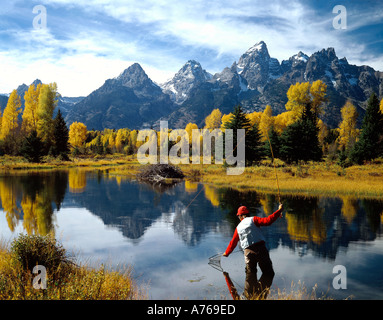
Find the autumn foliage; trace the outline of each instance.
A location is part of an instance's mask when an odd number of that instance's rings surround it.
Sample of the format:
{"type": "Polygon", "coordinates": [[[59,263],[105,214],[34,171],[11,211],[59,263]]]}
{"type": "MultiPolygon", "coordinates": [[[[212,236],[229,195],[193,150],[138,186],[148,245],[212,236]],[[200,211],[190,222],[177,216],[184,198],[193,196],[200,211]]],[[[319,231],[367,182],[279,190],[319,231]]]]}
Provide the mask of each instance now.
{"type": "MultiPolygon", "coordinates": [[[[320,80],[312,82],[304,82],[291,85],[286,93],[287,101],[285,105],[286,111],[276,114],[271,105],[266,105],[262,111],[244,112],[242,108],[240,113],[234,105],[231,113],[223,114],[219,108],[215,108],[206,116],[204,125],[200,128],[194,123],[188,123],[185,128],[191,146],[193,142],[193,130],[211,130],[220,129],[224,133],[226,128],[240,129],[246,121],[246,152],[252,160],[247,164],[259,161],[265,157],[270,157],[270,146],[281,160],[294,162],[312,160],[316,161],[326,157],[331,160],[340,160],[343,166],[345,159],[349,159],[349,163],[373,159],[382,155],[383,132],[379,128],[383,110],[383,99],[379,102],[378,98],[370,99],[371,113],[365,120],[366,124],[359,129],[358,125],[359,115],[356,108],[351,101],[347,101],[344,106],[339,106],[341,117],[338,128],[328,128],[322,118],[324,114],[323,106],[328,101],[326,84],[320,80]],[[364,160],[365,151],[370,155],[364,160]]],[[[40,161],[45,156],[52,156],[67,160],[70,153],[74,155],[102,155],[115,153],[133,155],[144,142],[137,140],[138,131],[127,128],[114,129],[108,128],[101,131],[88,129],[84,123],[73,122],[68,129],[60,112],[56,112],[58,97],[56,83],[31,85],[24,95],[24,109],[22,109],[22,99],[15,90],[11,93],[6,106],[0,113],[0,154],[21,155],[33,162],[40,161]]],[[[172,136],[174,130],[168,129],[168,137],[172,136]]],[[[171,148],[173,143],[170,139],[168,148],[171,148]]],[[[157,140],[158,146],[163,142],[157,140]]]]}

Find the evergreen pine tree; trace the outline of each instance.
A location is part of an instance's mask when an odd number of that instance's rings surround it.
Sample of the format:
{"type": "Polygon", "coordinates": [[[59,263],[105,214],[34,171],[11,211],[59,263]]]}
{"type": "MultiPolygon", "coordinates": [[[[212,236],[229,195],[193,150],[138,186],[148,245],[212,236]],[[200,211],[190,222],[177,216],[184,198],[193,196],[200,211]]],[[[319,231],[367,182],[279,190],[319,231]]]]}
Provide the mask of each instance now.
{"type": "Polygon", "coordinates": [[[359,139],[350,153],[350,160],[351,162],[360,164],[364,161],[372,160],[383,154],[383,142],[382,138],[383,132],[383,116],[380,110],[379,101],[375,93],[372,93],[367,103],[367,106],[361,129],[360,139],[359,139]]]}
{"type": "Polygon", "coordinates": [[[69,138],[69,132],[64,119],[60,110],[60,108],[54,120],[54,145],[53,150],[54,148],[53,154],[56,156],[61,156],[64,160],[68,160],[69,148],[68,140],[69,138]]]}
{"type": "Polygon", "coordinates": [[[224,128],[227,129],[232,129],[234,130],[239,129],[243,129],[247,130],[251,128],[250,121],[246,115],[243,111],[242,107],[239,104],[235,109],[233,113],[231,118],[225,123],[224,128]]]}
{"type": "Polygon", "coordinates": [[[318,128],[316,125],[316,116],[312,113],[310,105],[307,104],[301,119],[288,126],[281,136],[281,142],[280,155],[281,159],[289,163],[294,162],[298,162],[299,160],[308,161],[312,160],[315,161],[319,161],[322,156],[322,151],[320,147],[318,136],[318,128]]]}
{"type": "Polygon", "coordinates": [[[245,138],[246,142],[245,151],[245,156],[246,162],[250,165],[254,162],[258,162],[262,160],[264,157],[264,151],[263,144],[261,141],[261,134],[256,123],[255,123],[251,129],[249,129],[247,133],[245,138]]]}
{"type": "Polygon", "coordinates": [[[269,139],[266,140],[264,144],[264,153],[266,157],[272,158],[271,150],[272,147],[272,149],[274,158],[279,158],[280,156],[280,149],[281,145],[280,138],[278,134],[275,130],[274,126],[272,126],[268,133],[268,135],[269,139]],[[271,144],[271,148],[270,147],[270,142],[271,144]]]}
{"type": "Polygon", "coordinates": [[[20,153],[30,162],[37,162],[37,163],[41,162],[41,159],[43,155],[43,148],[44,146],[42,140],[38,136],[36,130],[33,130],[25,139],[22,144],[20,148],[20,153]]]}
{"type": "MultiPolygon", "coordinates": [[[[242,108],[239,104],[235,109],[229,121],[226,122],[224,126],[225,129],[232,129],[233,131],[233,139],[234,149],[237,144],[237,130],[240,129],[245,129],[245,135],[249,132],[248,131],[251,127],[250,121],[247,117],[245,113],[243,112],[242,108]]],[[[236,156],[236,151],[238,150],[234,150],[234,156],[236,156]]],[[[245,136],[245,141],[246,141],[246,137],[245,136]]]]}

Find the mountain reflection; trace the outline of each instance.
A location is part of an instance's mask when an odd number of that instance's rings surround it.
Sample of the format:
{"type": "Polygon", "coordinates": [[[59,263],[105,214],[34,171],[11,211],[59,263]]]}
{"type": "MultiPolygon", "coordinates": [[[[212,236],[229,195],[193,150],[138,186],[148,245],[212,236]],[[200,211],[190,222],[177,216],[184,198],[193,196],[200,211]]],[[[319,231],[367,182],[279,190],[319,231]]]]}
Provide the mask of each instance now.
{"type": "MultiPolygon", "coordinates": [[[[38,234],[45,235],[54,231],[54,214],[62,207],[82,207],[102,219],[104,225],[116,228],[128,239],[134,243],[139,243],[148,229],[158,222],[165,223],[167,228],[172,228],[176,236],[189,246],[196,246],[211,232],[230,238],[238,222],[235,214],[239,206],[246,205],[252,215],[266,216],[275,211],[278,205],[276,196],[269,194],[263,194],[252,191],[240,191],[229,188],[217,188],[190,181],[185,181],[168,188],[158,188],[100,170],[88,172],[83,169],[72,169],[67,171],[57,171],[22,174],[4,175],[0,176],[0,193],[1,203],[9,229],[13,232],[20,222],[27,234],[38,234]]],[[[340,247],[347,247],[351,241],[372,241],[382,233],[382,224],[383,202],[379,200],[359,200],[349,196],[334,198],[285,196],[281,199],[284,204],[284,217],[272,226],[263,230],[270,250],[280,245],[288,247],[302,256],[310,251],[319,256],[334,259],[340,247]]]]}

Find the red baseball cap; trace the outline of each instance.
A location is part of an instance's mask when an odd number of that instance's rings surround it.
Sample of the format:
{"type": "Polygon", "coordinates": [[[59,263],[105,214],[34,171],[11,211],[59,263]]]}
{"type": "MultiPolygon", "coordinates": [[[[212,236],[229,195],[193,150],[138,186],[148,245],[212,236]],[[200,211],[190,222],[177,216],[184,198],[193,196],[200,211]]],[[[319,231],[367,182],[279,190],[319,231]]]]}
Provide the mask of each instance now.
{"type": "Polygon", "coordinates": [[[246,206],[242,206],[240,207],[239,207],[237,212],[237,216],[248,214],[249,212],[246,206]]]}

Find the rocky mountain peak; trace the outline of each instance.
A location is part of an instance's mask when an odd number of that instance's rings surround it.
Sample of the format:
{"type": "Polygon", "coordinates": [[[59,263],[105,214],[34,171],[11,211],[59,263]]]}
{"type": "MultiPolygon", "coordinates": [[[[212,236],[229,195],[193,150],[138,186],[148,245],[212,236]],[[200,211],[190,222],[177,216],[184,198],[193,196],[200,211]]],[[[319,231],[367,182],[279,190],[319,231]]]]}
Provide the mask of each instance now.
{"type": "Polygon", "coordinates": [[[304,62],[305,64],[308,61],[309,57],[301,51],[299,51],[298,54],[295,55],[290,58],[291,59],[292,59],[294,63],[304,62]]]}
{"type": "Polygon", "coordinates": [[[203,69],[200,63],[194,60],[189,60],[177,73],[174,78],[194,78],[198,80],[207,80],[211,78],[211,75],[203,69]]]}
{"type": "Polygon", "coordinates": [[[267,53],[268,55],[268,51],[266,43],[264,41],[260,41],[248,49],[244,54],[251,55],[255,53],[267,53]]]}
{"type": "Polygon", "coordinates": [[[149,78],[145,72],[142,68],[139,63],[135,63],[126,69],[117,77],[115,79],[118,83],[124,86],[131,88],[133,88],[141,86],[145,86],[154,84],[149,78]]]}
{"type": "Polygon", "coordinates": [[[244,69],[248,69],[254,67],[255,67],[260,64],[268,63],[270,57],[266,44],[262,41],[260,41],[250,48],[242,55],[238,61],[237,66],[239,70],[238,71],[240,74],[244,69]]]}
{"type": "Polygon", "coordinates": [[[211,79],[212,75],[204,70],[199,62],[192,60],[188,60],[185,64],[173,77],[165,83],[160,85],[164,92],[170,95],[173,101],[179,104],[183,103],[188,97],[190,92],[195,86],[211,79]]]}
{"type": "Polygon", "coordinates": [[[241,77],[247,81],[249,89],[261,91],[263,90],[263,88],[270,79],[274,79],[278,78],[281,74],[281,67],[277,59],[270,57],[266,44],[262,40],[250,48],[242,55],[238,61],[237,66],[237,70],[241,77]]]}
{"type": "Polygon", "coordinates": [[[85,122],[87,126],[98,129],[127,127],[135,128],[155,126],[159,119],[168,119],[170,127],[181,128],[191,121],[199,126],[203,126],[205,117],[216,107],[226,114],[232,111],[234,106],[240,104],[249,112],[264,110],[267,104],[272,106],[274,114],[284,112],[287,99],[286,94],[289,87],[297,82],[323,80],[327,85],[327,93],[330,98],[325,107],[326,111],[323,121],[331,127],[337,126],[340,120],[340,109],[348,98],[356,105],[361,116],[363,115],[363,106],[372,90],[383,96],[383,73],[378,72],[367,66],[360,67],[348,64],[346,57],[338,60],[334,48],[323,49],[308,56],[301,51],[281,63],[270,56],[266,43],[260,41],[247,50],[231,67],[227,67],[213,76],[202,68],[201,64],[195,60],[188,60],[172,78],[159,86],[152,82],[138,63],[134,64],[125,70],[116,78],[107,80],[103,86],[73,106],[66,119],[69,126],[73,121],[85,122]]]}

